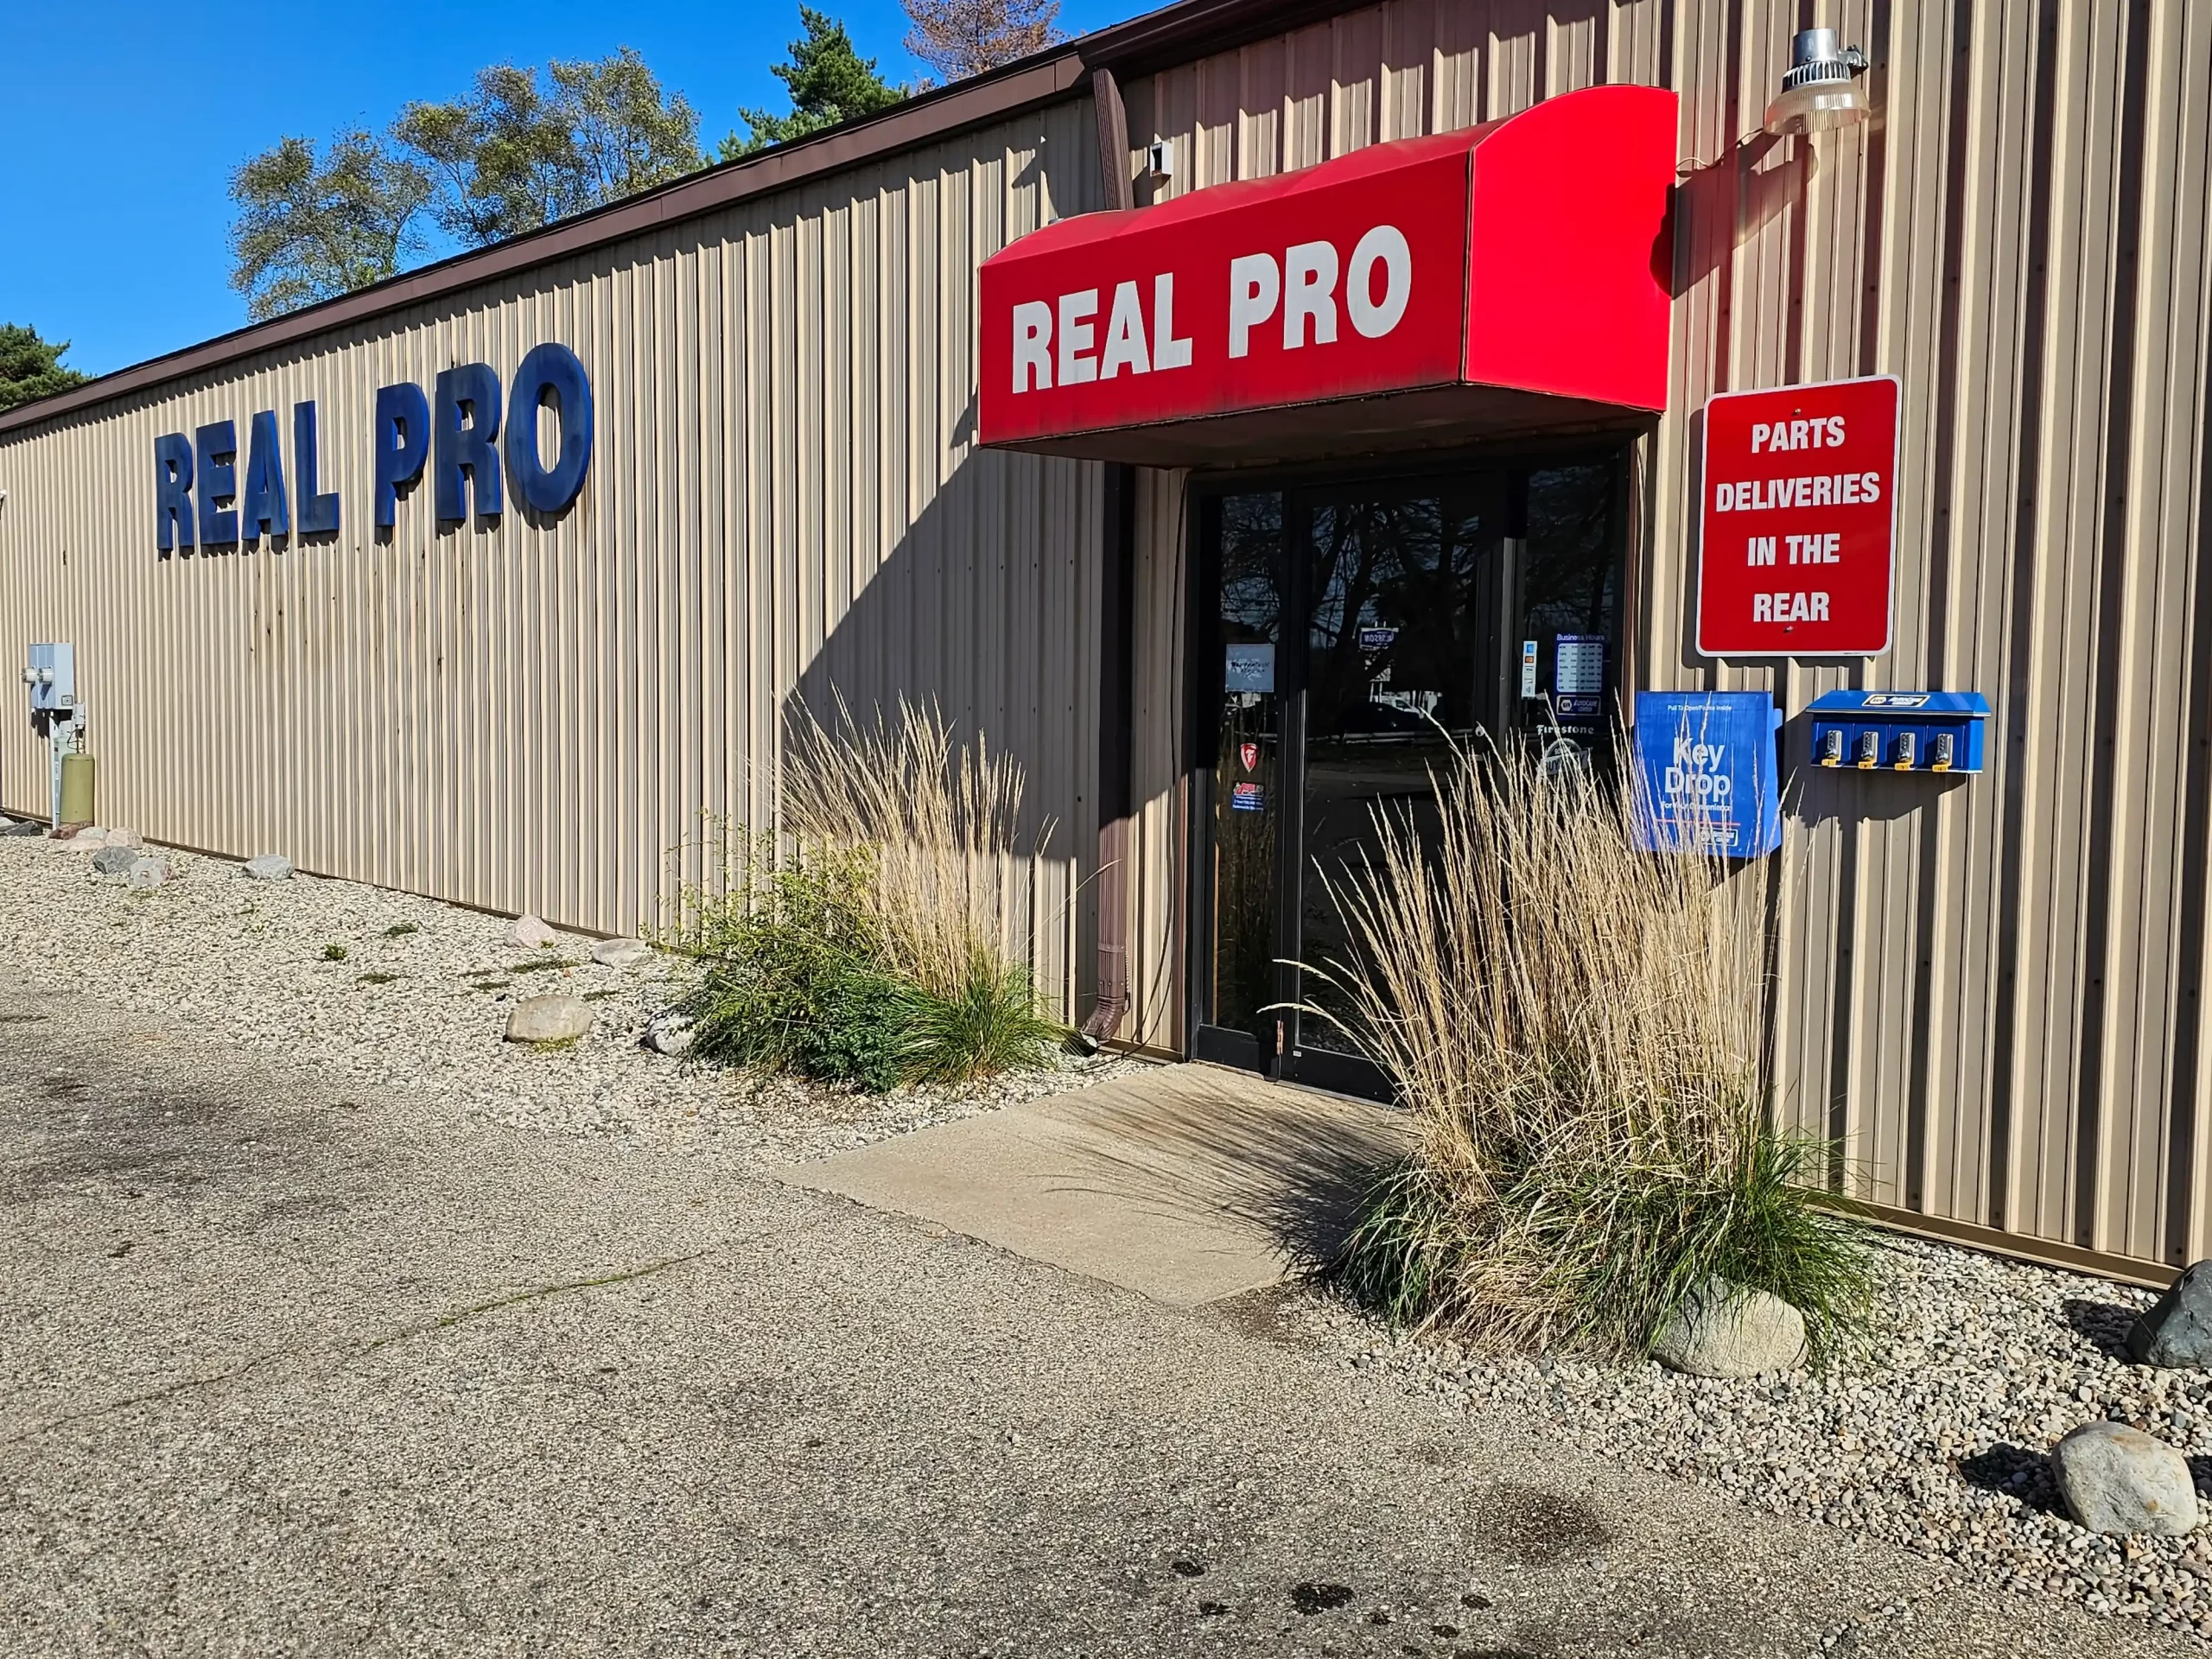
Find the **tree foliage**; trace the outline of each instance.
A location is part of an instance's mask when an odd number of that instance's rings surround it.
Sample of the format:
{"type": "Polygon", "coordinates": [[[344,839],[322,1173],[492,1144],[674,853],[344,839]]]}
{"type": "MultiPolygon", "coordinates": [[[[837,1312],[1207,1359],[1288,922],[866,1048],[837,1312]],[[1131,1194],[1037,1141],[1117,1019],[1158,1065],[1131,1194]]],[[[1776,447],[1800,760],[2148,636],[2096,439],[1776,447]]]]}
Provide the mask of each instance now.
{"type": "Polygon", "coordinates": [[[763,110],[741,109],[740,115],[750,130],[744,137],[732,132],[721,145],[721,158],[728,161],[877,112],[900,102],[906,94],[881,79],[875,60],[860,58],[842,22],[802,3],[800,16],[804,34],[788,45],[789,60],[771,69],[787,87],[792,108],[789,115],[777,116],[763,110]]]}
{"type": "Polygon", "coordinates": [[[467,246],[486,245],[664,183],[701,168],[697,114],[680,93],[670,99],[635,49],[626,47],[602,60],[552,60],[543,72],[505,64],[484,68],[468,96],[447,104],[410,102],[392,125],[391,140],[419,159],[439,186],[433,212],[441,228],[467,246]]]}
{"type": "Polygon", "coordinates": [[[907,50],[949,82],[978,74],[1046,48],[1063,37],[1058,27],[1059,0],[902,0],[912,26],[904,41],[907,50]]]}
{"type": "Polygon", "coordinates": [[[504,65],[482,69],[468,95],[448,104],[409,103],[385,135],[358,128],[337,136],[319,159],[312,140],[291,137],[244,163],[232,178],[233,286],[247,298],[251,318],[260,321],[392,276],[429,246],[426,219],[465,247],[483,246],[668,181],[701,167],[696,113],[680,94],[669,98],[636,51],[626,47],[602,60],[554,60],[542,70],[504,65]]]}
{"type": "Polygon", "coordinates": [[[435,188],[423,167],[393,153],[374,135],[359,128],[335,137],[319,161],[311,140],[291,136],[243,164],[232,176],[229,193],[238,210],[230,232],[234,264],[231,285],[247,298],[250,317],[259,321],[397,275],[403,257],[423,246],[413,224],[435,188]]]}
{"type": "Polygon", "coordinates": [[[48,342],[32,327],[0,323],[0,411],[70,389],[85,382],[88,377],[60,363],[69,346],[69,341],[48,342]]]}

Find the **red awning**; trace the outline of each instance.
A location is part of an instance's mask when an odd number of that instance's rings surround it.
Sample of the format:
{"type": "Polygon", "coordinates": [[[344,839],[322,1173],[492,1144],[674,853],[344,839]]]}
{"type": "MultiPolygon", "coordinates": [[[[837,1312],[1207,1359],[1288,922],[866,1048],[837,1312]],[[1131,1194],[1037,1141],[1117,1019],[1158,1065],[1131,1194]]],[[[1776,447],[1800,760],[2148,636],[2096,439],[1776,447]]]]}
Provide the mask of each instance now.
{"type": "Polygon", "coordinates": [[[980,438],[984,444],[1162,466],[1294,458],[1504,434],[1611,424],[1664,408],[1669,334],[1670,193],[1675,173],[1676,99],[1672,92],[1606,86],[1548,99],[1516,117],[1458,132],[1371,146],[1300,172],[1205,188],[1147,209],[1080,215],[1024,236],[982,266],[980,438]]]}

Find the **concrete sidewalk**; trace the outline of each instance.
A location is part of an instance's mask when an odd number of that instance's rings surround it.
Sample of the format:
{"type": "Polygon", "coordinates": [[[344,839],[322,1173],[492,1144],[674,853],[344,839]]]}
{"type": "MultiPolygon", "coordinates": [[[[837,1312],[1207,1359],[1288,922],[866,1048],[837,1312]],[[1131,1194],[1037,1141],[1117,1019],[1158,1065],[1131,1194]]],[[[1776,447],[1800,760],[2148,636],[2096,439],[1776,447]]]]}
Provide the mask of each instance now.
{"type": "Polygon", "coordinates": [[[1171,1306],[1193,1306],[1268,1285],[1328,1257],[1341,1239],[1365,1179],[1407,1147],[1405,1116],[1384,1107],[1278,1085],[1221,1067],[1176,1065],[913,1133],[777,1173],[790,1184],[932,1222],[1022,1255],[1117,1285],[1171,1306]]]}

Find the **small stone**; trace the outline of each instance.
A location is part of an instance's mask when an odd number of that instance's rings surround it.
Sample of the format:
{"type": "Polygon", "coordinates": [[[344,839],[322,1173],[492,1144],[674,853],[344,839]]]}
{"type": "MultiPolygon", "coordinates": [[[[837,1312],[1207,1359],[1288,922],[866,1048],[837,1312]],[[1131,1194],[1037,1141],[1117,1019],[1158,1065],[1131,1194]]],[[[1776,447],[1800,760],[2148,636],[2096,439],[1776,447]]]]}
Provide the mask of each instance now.
{"type": "Polygon", "coordinates": [[[92,868],[96,874],[105,876],[123,876],[128,874],[139,857],[137,850],[126,845],[104,844],[92,857],[92,868]]]}
{"type": "Polygon", "coordinates": [[[1798,1310],[1767,1292],[1731,1284],[1710,1275],[1690,1293],[1681,1307],[1665,1322],[1651,1345],[1654,1357],[1675,1370],[1703,1377],[1740,1378],[1796,1368],[1803,1363],[1805,1345],[1804,1319],[1798,1310]]]}
{"type": "Polygon", "coordinates": [[[596,1018],[592,1007],[577,997],[563,994],[547,994],[527,998],[514,1007],[505,1031],[505,1040],[521,1042],[565,1042],[580,1038],[591,1029],[596,1018]]]}
{"type": "Polygon", "coordinates": [[[652,954],[651,947],[641,940],[632,938],[616,938],[595,941],[591,949],[592,960],[601,964],[618,968],[627,968],[647,961],[652,954]]]}
{"type": "Polygon", "coordinates": [[[2179,1452],[2147,1434],[2120,1423],[2103,1421],[2083,1425],[2063,1438],[2050,1454],[2055,1480],[2068,1511],[2084,1529],[2102,1535],[2154,1534],[2176,1536],[2193,1530],[2198,1520],[2197,1503],[2188,1461],[2179,1452]]]}
{"type": "Polygon", "coordinates": [[[247,861],[242,868],[245,874],[251,879],[265,881],[288,880],[295,873],[295,868],[289,859],[273,853],[264,853],[247,861]]]}
{"type": "Polygon", "coordinates": [[[533,913],[525,912],[518,918],[510,932],[514,943],[525,948],[533,949],[550,947],[556,942],[558,936],[555,930],[533,913]]]}
{"type": "Polygon", "coordinates": [[[670,1057],[683,1057],[690,1050],[694,1038],[693,1023],[690,1017],[674,1008],[664,1008],[653,1014],[648,1021],[644,1038],[644,1046],[653,1052],[670,1057]]]}
{"type": "Polygon", "coordinates": [[[2125,1340],[2127,1351],[2137,1363],[2168,1368],[2212,1368],[2212,1261],[2202,1261],[2188,1267],[2149,1308],[2136,1318],[2125,1340]]]}
{"type": "Polygon", "coordinates": [[[137,856],[126,873],[127,882],[133,890],[146,891],[159,887],[167,880],[168,868],[164,861],[157,857],[137,856]]]}

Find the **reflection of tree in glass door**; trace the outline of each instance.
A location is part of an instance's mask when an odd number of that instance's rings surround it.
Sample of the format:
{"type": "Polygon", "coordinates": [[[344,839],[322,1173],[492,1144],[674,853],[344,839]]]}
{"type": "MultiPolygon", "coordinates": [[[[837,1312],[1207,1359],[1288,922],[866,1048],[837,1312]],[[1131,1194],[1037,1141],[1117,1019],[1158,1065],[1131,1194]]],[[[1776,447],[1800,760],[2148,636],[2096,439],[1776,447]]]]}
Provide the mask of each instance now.
{"type": "Polygon", "coordinates": [[[1228,497],[1220,503],[1220,613],[1222,699],[1214,772],[1211,1025],[1252,1033],[1271,1054],[1273,1015],[1261,1012],[1275,1000],[1274,913],[1278,897],[1281,704],[1277,677],[1281,604],[1277,584],[1281,550],[1282,497],[1271,494],[1228,497]]]}

